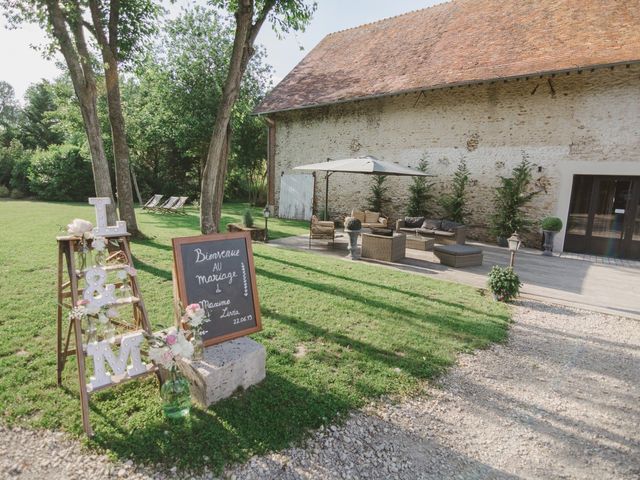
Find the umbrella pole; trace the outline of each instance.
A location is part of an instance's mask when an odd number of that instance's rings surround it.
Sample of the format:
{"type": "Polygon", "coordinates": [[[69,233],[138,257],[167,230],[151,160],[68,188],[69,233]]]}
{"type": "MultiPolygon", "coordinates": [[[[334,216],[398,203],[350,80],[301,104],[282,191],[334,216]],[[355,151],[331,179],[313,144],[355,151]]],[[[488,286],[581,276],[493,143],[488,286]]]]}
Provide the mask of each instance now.
{"type": "Polygon", "coordinates": [[[325,179],[325,202],[324,219],[322,220],[328,220],[328,200],[329,180],[329,176],[334,172],[327,172],[325,179]]]}

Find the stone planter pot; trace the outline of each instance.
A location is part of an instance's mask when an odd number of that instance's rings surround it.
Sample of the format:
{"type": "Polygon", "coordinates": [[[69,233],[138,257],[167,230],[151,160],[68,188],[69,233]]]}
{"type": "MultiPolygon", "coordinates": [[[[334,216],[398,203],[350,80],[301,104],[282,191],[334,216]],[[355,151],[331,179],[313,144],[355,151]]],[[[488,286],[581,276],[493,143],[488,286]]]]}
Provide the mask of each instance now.
{"type": "Polygon", "coordinates": [[[251,238],[252,240],[257,241],[266,242],[266,232],[265,228],[257,227],[245,227],[244,225],[231,223],[227,225],[227,231],[230,232],[246,231],[250,232],[251,238]]]}
{"type": "Polygon", "coordinates": [[[344,230],[349,236],[349,247],[348,245],[349,257],[353,260],[358,260],[360,257],[360,253],[357,244],[357,240],[362,230],[352,230],[346,229],[344,230]]]}
{"type": "Polygon", "coordinates": [[[557,232],[548,230],[543,230],[544,242],[543,246],[544,250],[542,254],[544,256],[553,256],[553,246],[554,238],[557,232]]]}

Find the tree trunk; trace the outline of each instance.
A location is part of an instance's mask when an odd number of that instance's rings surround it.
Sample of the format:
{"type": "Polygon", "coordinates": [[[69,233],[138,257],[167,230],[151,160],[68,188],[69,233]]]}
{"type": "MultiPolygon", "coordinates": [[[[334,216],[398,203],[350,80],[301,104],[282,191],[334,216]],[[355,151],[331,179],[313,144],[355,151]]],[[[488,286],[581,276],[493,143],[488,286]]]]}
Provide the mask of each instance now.
{"type": "Polygon", "coordinates": [[[96,101],[94,97],[93,99],[80,100],[80,105],[92,159],[92,167],[96,192],[97,197],[109,197],[112,201],[111,205],[107,205],[107,219],[110,225],[115,225],[117,218],[108,164],[102,141],[100,124],[97,111],[96,101]]]}
{"type": "Polygon", "coordinates": [[[253,15],[253,0],[242,0],[239,4],[236,14],[236,29],[233,49],[229,69],[216,115],[212,137],[204,170],[201,188],[201,230],[203,234],[218,232],[222,204],[224,196],[224,184],[228,160],[229,140],[228,136],[230,119],[234,105],[239,93],[240,83],[250,55],[248,41],[250,37],[253,15]]]}
{"type": "Polygon", "coordinates": [[[108,165],[101,135],[100,124],[97,111],[97,93],[94,75],[91,69],[91,61],[81,25],[73,25],[69,23],[57,0],[46,0],[47,12],[54,36],[57,40],[67,65],[75,92],[79,102],[92,159],[92,166],[96,195],[100,197],[109,197],[112,204],[107,206],[107,219],[110,224],[114,225],[117,219],[108,165]],[[68,22],[73,34],[73,41],[67,27],[68,22]]]}
{"type": "Polygon", "coordinates": [[[109,121],[111,126],[112,140],[116,180],[116,188],[120,218],[126,222],[129,232],[136,236],[140,234],[136,219],[129,161],[129,148],[127,142],[124,116],[122,112],[121,98],[119,86],[118,59],[118,44],[119,0],[112,0],[109,5],[108,20],[108,38],[104,27],[99,3],[95,0],[89,0],[89,6],[93,23],[93,32],[101,50],[104,68],[109,121]]]}
{"type": "Polygon", "coordinates": [[[129,232],[136,237],[139,233],[134,207],[134,201],[129,162],[129,150],[126,137],[125,124],[121,103],[117,62],[112,58],[105,68],[105,78],[107,90],[108,114],[111,127],[116,179],[116,189],[118,197],[118,207],[120,215],[120,219],[126,221],[129,232]]]}

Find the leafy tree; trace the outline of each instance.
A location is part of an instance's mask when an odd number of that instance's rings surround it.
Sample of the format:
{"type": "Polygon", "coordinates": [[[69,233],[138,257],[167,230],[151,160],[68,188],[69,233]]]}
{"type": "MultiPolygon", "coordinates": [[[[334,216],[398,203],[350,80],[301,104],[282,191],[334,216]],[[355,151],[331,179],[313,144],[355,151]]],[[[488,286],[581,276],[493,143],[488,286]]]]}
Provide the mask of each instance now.
{"type": "Polygon", "coordinates": [[[85,34],[84,12],[80,0],[60,1],[62,0],[2,0],[2,4],[5,9],[7,18],[12,25],[28,22],[38,23],[52,38],[52,47],[60,51],[64,58],[79,103],[91,155],[95,193],[99,196],[112,198],[112,202],[107,209],[108,222],[113,223],[117,220],[108,164],[101,133],[97,105],[97,88],[92,55],[85,34]]]}
{"type": "Polygon", "coordinates": [[[0,145],[8,146],[11,141],[16,135],[16,124],[19,111],[19,107],[15,96],[15,92],[12,86],[8,83],[4,81],[0,81],[0,145]]]}
{"type": "MultiPolygon", "coordinates": [[[[428,177],[420,176],[416,176],[411,178],[411,184],[409,187],[410,194],[407,209],[407,215],[415,217],[418,216],[428,216],[429,204],[433,197],[431,190],[433,183],[428,181],[428,177]]],[[[417,169],[422,172],[426,173],[428,170],[428,160],[422,159],[419,164],[417,169]]]]}
{"type": "Polygon", "coordinates": [[[137,221],[135,215],[129,158],[129,153],[120,90],[119,70],[121,61],[129,56],[133,50],[155,30],[155,22],[160,10],[151,0],[129,0],[122,2],[118,0],[88,0],[91,23],[83,22],[87,29],[92,33],[98,44],[102,58],[109,120],[111,132],[120,217],[127,222],[128,230],[134,234],[138,233],[137,221]]]}
{"type": "Polygon", "coordinates": [[[214,7],[230,9],[235,15],[235,33],[232,51],[221,97],[216,113],[215,121],[203,174],[201,193],[201,230],[204,234],[218,231],[224,192],[224,187],[228,164],[229,144],[231,140],[231,119],[234,106],[240,93],[241,82],[251,58],[255,54],[254,42],[261,28],[268,17],[275,28],[285,32],[291,30],[302,30],[309,21],[317,4],[308,5],[302,0],[212,0],[214,7]]]}
{"type": "Polygon", "coordinates": [[[452,193],[443,197],[441,202],[446,218],[455,222],[464,223],[469,214],[466,205],[466,192],[468,184],[470,180],[470,173],[467,167],[465,159],[461,159],[453,178],[453,186],[452,193]]]}
{"type": "Polygon", "coordinates": [[[25,94],[25,98],[26,104],[22,110],[19,122],[20,133],[19,134],[20,139],[25,148],[32,149],[38,148],[45,149],[50,145],[55,144],[59,144],[63,142],[63,137],[60,131],[56,127],[56,122],[55,118],[52,114],[56,109],[54,85],[45,79],[35,84],[29,86],[25,94]]]}
{"type": "Polygon", "coordinates": [[[526,157],[513,169],[511,177],[500,177],[500,184],[495,190],[494,202],[495,212],[491,218],[492,232],[498,237],[507,238],[516,232],[521,233],[527,231],[533,223],[526,215],[526,207],[539,192],[530,190],[530,186],[532,179],[532,166],[526,157]]]}
{"type": "MultiPolygon", "coordinates": [[[[142,189],[169,192],[173,189],[195,197],[199,196],[203,169],[205,164],[215,118],[212,112],[216,112],[220,101],[233,43],[234,32],[228,20],[219,12],[212,8],[194,7],[185,10],[180,16],[167,22],[157,48],[147,52],[138,61],[136,79],[125,83],[123,92],[133,157],[140,175],[142,189]]],[[[258,48],[245,73],[231,118],[233,134],[229,163],[230,173],[227,183],[231,185],[228,191],[234,195],[246,197],[254,184],[258,184],[265,165],[266,152],[265,129],[262,120],[250,114],[269,86],[269,67],[264,64],[264,51],[258,48]]]]}
{"type": "Polygon", "coordinates": [[[384,183],[387,179],[387,175],[374,175],[370,187],[370,196],[366,199],[369,203],[369,210],[376,212],[383,212],[385,206],[390,200],[387,194],[388,190],[388,186],[384,183]]]}

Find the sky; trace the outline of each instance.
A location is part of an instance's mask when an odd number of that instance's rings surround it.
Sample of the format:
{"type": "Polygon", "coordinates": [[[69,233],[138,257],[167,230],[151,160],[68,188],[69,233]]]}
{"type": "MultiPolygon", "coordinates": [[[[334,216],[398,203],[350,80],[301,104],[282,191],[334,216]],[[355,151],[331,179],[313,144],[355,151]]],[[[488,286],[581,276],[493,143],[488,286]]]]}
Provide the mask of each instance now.
{"type": "MultiPolygon", "coordinates": [[[[268,24],[264,25],[257,39],[257,43],[264,45],[267,51],[267,61],[273,68],[274,85],[287,75],[304,56],[328,34],[337,31],[441,3],[444,0],[318,0],[318,7],[306,31],[301,33],[293,32],[279,39],[268,24]]],[[[38,26],[27,25],[17,30],[9,30],[3,16],[0,23],[0,79],[8,82],[15,88],[17,98],[21,99],[27,87],[43,78],[52,79],[59,74],[55,61],[46,59],[30,45],[43,45],[45,37],[38,26]]],[[[171,10],[176,13],[180,8],[174,5],[171,10]]],[[[188,2],[184,1],[177,4],[182,6],[188,2]]]]}

